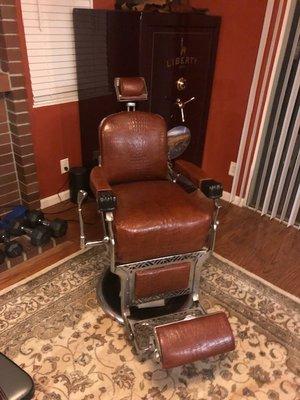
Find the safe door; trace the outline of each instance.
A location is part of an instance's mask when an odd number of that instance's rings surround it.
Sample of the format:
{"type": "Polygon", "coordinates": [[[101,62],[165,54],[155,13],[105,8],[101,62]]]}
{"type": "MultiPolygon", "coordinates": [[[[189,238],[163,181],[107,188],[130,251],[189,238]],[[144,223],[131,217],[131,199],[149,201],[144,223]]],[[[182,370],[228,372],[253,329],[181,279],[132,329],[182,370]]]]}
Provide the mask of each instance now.
{"type": "Polygon", "coordinates": [[[191,132],[191,142],[183,157],[201,166],[205,139],[206,129],[214,70],[220,21],[220,17],[215,17],[194,13],[190,14],[142,14],[140,64],[141,75],[146,77],[149,91],[149,99],[147,107],[149,111],[160,114],[166,119],[169,129],[179,125],[187,126],[191,132]]]}

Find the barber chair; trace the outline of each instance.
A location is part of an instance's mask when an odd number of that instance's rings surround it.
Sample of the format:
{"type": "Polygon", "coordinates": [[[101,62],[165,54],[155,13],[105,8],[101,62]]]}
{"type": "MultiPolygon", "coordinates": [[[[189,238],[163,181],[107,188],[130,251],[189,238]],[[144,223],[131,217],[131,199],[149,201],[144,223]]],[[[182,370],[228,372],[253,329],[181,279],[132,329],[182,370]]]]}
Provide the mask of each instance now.
{"type": "Polygon", "coordinates": [[[5,354],[0,353],[0,400],[29,400],[33,398],[34,392],[34,385],[33,381],[29,375],[11,360],[4,355],[5,354]]]}
{"type": "Polygon", "coordinates": [[[82,214],[82,204],[88,193],[80,191],[78,195],[78,206],[81,231],[81,247],[106,243],[110,253],[110,262],[99,281],[97,289],[98,299],[104,311],[122,325],[141,359],[152,357],[164,368],[174,367],[233,350],[235,345],[231,328],[224,311],[207,315],[199,300],[200,267],[213,251],[218,223],[219,199],[222,195],[222,185],[206,176],[204,172],[195,165],[180,159],[173,160],[189,143],[189,130],[184,127],[177,127],[167,133],[165,121],[161,116],[135,110],[136,102],[148,98],[144,78],[116,78],[115,83],[118,100],[127,102],[127,111],[110,115],[101,122],[99,129],[100,151],[100,165],[91,169],[90,184],[96,199],[104,234],[102,241],[86,242],[82,214]],[[195,190],[192,194],[191,187],[195,190]]]}

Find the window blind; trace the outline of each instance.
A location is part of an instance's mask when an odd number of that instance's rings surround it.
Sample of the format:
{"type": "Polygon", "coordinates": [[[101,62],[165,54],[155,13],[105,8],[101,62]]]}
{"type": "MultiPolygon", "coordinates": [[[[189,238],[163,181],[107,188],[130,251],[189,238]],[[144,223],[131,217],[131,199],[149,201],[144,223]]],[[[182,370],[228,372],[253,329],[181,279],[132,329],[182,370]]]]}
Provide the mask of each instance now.
{"type": "Polygon", "coordinates": [[[266,133],[261,144],[261,153],[257,163],[255,175],[251,184],[249,206],[261,211],[262,215],[268,215],[273,218],[286,222],[288,226],[294,226],[300,229],[300,61],[299,57],[300,39],[300,32],[299,13],[295,12],[288,37],[278,82],[276,86],[273,103],[270,112],[266,133]]]}
{"type": "Polygon", "coordinates": [[[73,22],[73,8],[92,8],[92,0],[21,0],[22,12],[28,56],[34,103],[33,107],[38,107],[48,105],[74,101],[78,100],[75,44],[73,22]]]}

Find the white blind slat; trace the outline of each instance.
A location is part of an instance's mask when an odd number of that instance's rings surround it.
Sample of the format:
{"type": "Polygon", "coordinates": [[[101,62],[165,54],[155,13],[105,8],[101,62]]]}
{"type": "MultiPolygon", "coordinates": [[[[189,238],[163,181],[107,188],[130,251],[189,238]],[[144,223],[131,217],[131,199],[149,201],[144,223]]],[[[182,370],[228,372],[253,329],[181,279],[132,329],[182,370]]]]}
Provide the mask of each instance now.
{"type": "MultiPolygon", "coordinates": [[[[76,99],[74,100],[74,95],[72,91],[70,93],[66,92],[62,93],[51,94],[47,93],[47,95],[38,97],[38,107],[41,105],[49,104],[53,104],[53,101],[59,100],[58,101],[63,104],[64,100],[68,101],[76,101],[76,99]]],[[[37,107],[36,103],[35,102],[35,107],[37,107]]]]}
{"type": "Polygon", "coordinates": [[[45,56],[31,56],[32,64],[38,64],[43,63],[43,64],[47,63],[48,64],[52,63],[54,64],[64,62],[73,62],[75,58],[75,54],[73,53],[74,54],[56,55],[50,55],[52,54],[45,56]]]}
{"type": "Polygon", "coordinates": [[[37,49],[42,49],[46,50],[46,49],[50,50],[61,49],[73,49],[74,47],[74,42],[70,40],[71,41],[51,42],[43,43],[43,45],[40,41],[36,42],[27,42],[26,47],[27,47],[27,51],[37,49]]]}
{"type": "Polygon", "coordinates": [[[300,186],[299,186],[297,191],[295,199],[291,212],[290,217],[288,221],[288,226],[294,225],[296,221],[297,215],[299,211],[300,207],[300,186]]]}
{"type": "MultiPolygon", "coordinates": [[[[77,85],[75,84],[74,86],[74,79],[69,79],[67,80],[60,81],[56,80],[57,81],[50,80],[49,79],[47,83],[44,82],[35,84],[35,93],[39,93],[41,91],[47,91],[48,87],[49,88],[49,92],[50,94],[50,90],[56,90],[61,93],[63,87],[64,88],[73,88],[71,89],[66,89],[66,91],[75,90],[77,90],[77,85]]],[[[98,82],[86,80],[86,81],[81,82],[80,87],[80,89],[84,89],[96,87],[102,87],[103,85],[98,80],[98,82]]]]}
{"type": "Polygon", "coordinates": [[[39,70],[48,71],[46,70],[51,70],[51,72],[56,72],[52,70],[63,68],[62,67],[66,68],[73,67],[74,65],[73,59],[69,61],[59,62],[55,64],[56,63],[42,63],[44,62],[38,63],[31,63],[30,68],[31,73],[32,71],[32,75],[34,75],[34,71],[39,70]]]}
{"type": "Polygon", "coordinates": [[[62,93],[60,94],[66,93],[75,92],[77,91],[77,87],[76,85],[72,85],[66,86],[66,83],[64,86],[60,87],[51,87],[49,84],[48,87],[45,89],[36,89],[35,92],[35,96],[33,97],[45,96],[49,94],[57,94],[62,93]]]}
{"type": "Polygon", "coordinates": [[[40,45],[44,43],[49,43],[49,44],[69,41],[73,41],[74,44],[74,35],[69,34],[67,35],[53,35],[43,34],[42,31],[40,35],[34,35],[26,34],[26,40],[29,44],[33,43],[37,43],[40,45]]]}
{"type": "Polygon", "coordinates": [[[28,19],[28,21],[26,25],[27,29],[36,28],[40,30],[41,27],[44,31],[45,28],[69,28],[67,29],[73,30],[73,24],[72,19],[66,20],[47,20],[41,19],[41,22],[36,19],[28,19]]]}
{"type": "MultiPolygon", "coordinates": [[[[75,57],[75,49],[70,47],[68,48],[55,48],[57,49],[45,48],[31,49],[27,51],[28,55],[33,58],[35,62],[39,58],[48,57],[46,56],[53,57],[58,57],[67,56],[67,57],[71,56],[75,57]]],[[[82,48],[82,52],[81,57],[82,55],[85,59],[88,57],[91,59],[95,59],[95,58],[92,52],[93,48],[92,47],[88,47],[83,49],[82,48]]],[[[105,56],[105,53],[101,52],[101,50],[100,49],[97,55],[100,56],[105,56]]]]}
{"type": "Polygon", "coordinates": [[[75,49],[71,48],[60,48],[52,49],[48,47],[49,48],[45,48],[31,49],[27,50],[27,53],[29,57],[44,57],[48,56],[50,52],[55,56],[70,55],[75,55],[75,49]]]}
{"type": "Polygon", "coordinates": [[[22,14],[24,19],[28,21],[36,20],[38,18],[37,16],[39,15],[39,18],[43,21],[52,21],[50,20],[57,21],[72,21],[72,17],[73,16],[68,13],[50,13],[42,12],[38,13],[37,11],[25,11],[23,10],[22,14]]]}
{"type": "MultiPolygon", "coordinates": [[[[33,84],[40,84],[45,82],[45,77],[50,82],[56,82],[72,80],[73,82],[77,77],[76,73],[68,73],[66,74],[53,75],[49,76],[50,75],[35,76],[32,80],[33,84]]],[[[88,76],[83,76],[80,80],[80,82],[97,82],[97,79],[99,75],[97,70],[97,72],[88,74],[88,76]]]]}
{"type": "MultiPolygon", "coordinates": [[[[58,76],[57,73],[57,71],[53,70],[49,71],[49,70],[42,69],[40,70],[34,71],[34,74],[31,74],[31,82],[34,83],[34,80],[37,78],[41,77],[46,78],[48,77],[49,78],[53,76],[58,76]]],[[[61,75],[65,75],[74,74],[76,77],[76,68],[74,67],[70,68],[60,68],[59,72],[60,72],[61,75]]]]}
{"type": "MultiPolygon", "coordinates": [[[[42,5],[53,5],[61,7],[59,8],[65,7],[80,8],[87,7],[91,8],[92,6],[91,1],[89,0],[62,0],[64,1],[58,0],[38,0],[38,4],[41,6],[42,5]]],[[[24,4],[24,6],[31,5],[37,6],[37,0],[22,0],[22,8],[24,4]]]]}
{"type": "Polygon", "coordinates": [[[73,30],[74,29],[61,27],[62,28],[54,27],[42,27],[42,29],[38,28],[28,27],[28,25],[24,26],[25,34],[41,36],[50,35],[73,35],[73,30]]]}
{"type": "Polygon", "coordinates": [[[43,13],[52,13],[69,14],[73,9],[74,8],[91,8],[90,2],[87,0],[83,0],[80,2],[76,1],[72,1],[70,2],[74,5],[68,5],[64,3],[58,1],[56,2],[55,0],[47,3],[48,4],[42,4],[41,0],[39,0],[39,6],[36,1],[32,4],[25,3],[25,1],[21,0],[22,6],[22,11],[30,12],[43,13]]]}
{"type": "Polygon", "coordinates": [[[51,82],[55,84],[57,82],[70,82],[68,81],[74,82],[74,80],[76,77],[76,75],[68,74],[64,75],[60,75],[62,76],[55,75],[48,77],[48,81],[46,84],[45,81],[46,76],[39,77],[35,77],[32,81],[37,89],[39,84],[47,85],[45,86],[50,85],[51,82]]]}

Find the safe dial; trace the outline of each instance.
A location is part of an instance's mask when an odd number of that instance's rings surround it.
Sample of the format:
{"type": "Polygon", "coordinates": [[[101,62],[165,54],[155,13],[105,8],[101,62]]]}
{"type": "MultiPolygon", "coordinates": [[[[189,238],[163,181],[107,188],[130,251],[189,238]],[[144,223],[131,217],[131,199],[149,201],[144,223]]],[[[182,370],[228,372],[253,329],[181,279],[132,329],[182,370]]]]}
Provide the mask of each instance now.
{"type": "Polygon", "coordinates": [[[186,89],[187,84],[187,80],[183,77],[179,78],[176,82],[177,90],[181,91],[186,89]]]}

